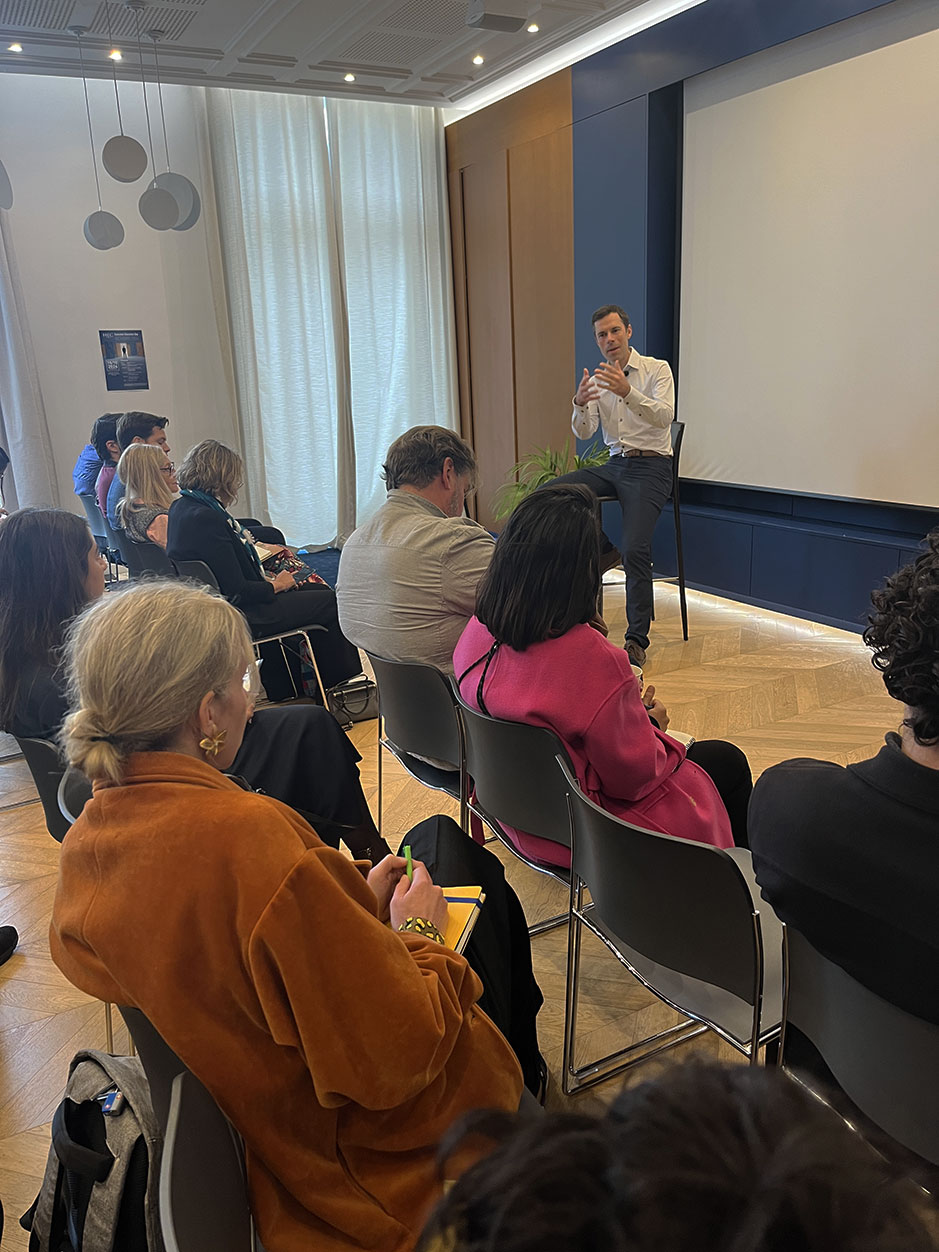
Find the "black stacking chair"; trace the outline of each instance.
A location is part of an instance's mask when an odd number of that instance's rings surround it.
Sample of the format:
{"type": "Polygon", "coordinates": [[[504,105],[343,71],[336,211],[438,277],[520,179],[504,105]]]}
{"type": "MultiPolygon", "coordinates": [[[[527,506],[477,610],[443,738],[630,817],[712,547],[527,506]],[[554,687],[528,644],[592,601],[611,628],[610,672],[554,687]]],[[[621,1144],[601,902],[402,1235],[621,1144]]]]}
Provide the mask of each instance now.
{"type": "Polygon", "coordinates": [[[391,661],[366,652],[375,676],[379,698],[379,726],[384,732],[379,734],[378,757],[378,828],[381,833],[382,811],[382,748],[389,750],[413,778],[429,788],[445,792],[460,803],[460,826],[468,832],[467,786],[462,726],[448,679],[434,667],[423,663],[391,661]],[[452,769],[434,765],[421,757],[452,762],[452,769]]]}
{"type": "Polygon", "coordinates": [[[710,1028],[756,1064],[760,1047],[778,1038],[782,1011],[782,927],[771,907],[760,896],[748,850],[728,850],[645,830],[607,813],[583,794],[567,762],[559,758],[569,803],[572,858],[568,961],[562,1084],[566,1095],[590,1087],[710,1028]],[[577,1066],[575,1056],[582,927],[587,927],[645,987],[686,1018],[683,1022],[594,1061],[577,1066]],[[589,890],[592,903],[585,907],[584,891],[589,890]]]}
{"type": "MultiPolygon", "coordinates": [[[[796,1028],[820,1055],[838,1087],[854,1108],[838,1108],[863,1134],[865,1118],[904,1150],[939,1167],[939,1025],[917,1018],[884,1000],[818,952],[799,931],[787,925],[784,929],[784,996],[780,1064],[786,1071],[814,1088],[813,1080],[800,1069],[798,1060],[791,1057],[792,1028],[796,1028]],[[852,1110],[859,1110],[863,1117],[852,1118],[852,1110]]],[[[831,1091],[820,1088],[816,1093],[828,1099],[831,1091]]],[[[928,1187],[934,1190],[934,1177],[928,1187]]]]}
{"type": "Polygon", "coordinates": [[[125,530],[122,537],[122,549],[131,577],[137,579],[150,575],[158,577],[176,577],[175,567],[163,548],[151,541],[141,542],[131,539],[125,530]]]}
{"type": "Polygon", "coordinates": [[[108,561],[108,580],[112,582],[116,575],[114,568],[115,558],[109,544],[108,527],[94,495],[81,494],[78,497],[82,504],[89,527],[97,544],[99,553],[108,561]]]}
{"type": "Polygon", "coordinates": [[[164,1135],[159,1184],[160,1221],[166,1252],[255,1252],[259,1247],[250,1210],[242,1139],[204,1086],[169,1047],[139,1008],[119,1007],[134,1042],[149,1085],[154,1113],[164,1135]]]}
{"type": "Polygon", "coordinates": [[[37,789],[44,813],[48,833],[59,843],[63,840],[71,825],[71,821],[61,812],[58,798],[60,785],[68,769],[53,743],[43,739],[15,737],[17,744],[25,759],[37,789]]]}
{"type": "MultiPolygon", "coordinates": [[[[456,695],[463,726],[466,755],[466,771],[473,789],[468,805],[511,852],[526,865],[568,886],[569,876],[566,870],[528,857],[517,848],[505,831],[505,825],[569,848],[570,838],[564,777],[557,767],[557,757],[567,758],[565,749],[556,735],[548,729],[489,717],[472,708],[456,695]]],[[[568,918],[565,912],[529,927],[529,933],[534,935],[561,925],[568,918]]]]}

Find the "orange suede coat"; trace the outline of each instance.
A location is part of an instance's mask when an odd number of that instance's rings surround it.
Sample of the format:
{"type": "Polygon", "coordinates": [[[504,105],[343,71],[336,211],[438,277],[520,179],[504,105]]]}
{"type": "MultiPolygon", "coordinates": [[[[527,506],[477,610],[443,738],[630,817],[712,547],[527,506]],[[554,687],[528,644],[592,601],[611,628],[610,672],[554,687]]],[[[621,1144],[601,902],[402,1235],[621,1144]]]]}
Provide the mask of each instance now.
{"type": "Polygon", "coordinates": [[[435,1146],[457,1115],[476,1107],[517,1108],[523,1082],[513,1052],[491,1021],[475,1007],[482,985],[463,957],[420,936],[396,934],[377,920],[377,900],[359,871],[340,853],[324,845],[300,816],[275,800],[243,791],[208,764],[173,752],[133,756],[123,785],[100,784],[63,844],[51,932],[52,957],[71,982],[97,998],[138,1007],[216,1099],[245,1140],[253,1211],[266,1252],[306,1252],[355,1247],[391,1252],[411,1248],[436,1191],[435,1146]]]}

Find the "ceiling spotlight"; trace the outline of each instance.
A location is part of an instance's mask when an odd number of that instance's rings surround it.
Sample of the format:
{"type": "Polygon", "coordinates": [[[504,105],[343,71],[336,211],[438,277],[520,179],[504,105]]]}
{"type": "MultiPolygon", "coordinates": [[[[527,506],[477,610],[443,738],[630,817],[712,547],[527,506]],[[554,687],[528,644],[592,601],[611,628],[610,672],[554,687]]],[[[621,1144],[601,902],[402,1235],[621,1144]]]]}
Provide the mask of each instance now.
{"type": "Polygon", "coordinates": [[[113,49],[108,53],[109,58],[116,62],[122,60],[122,52],[118,49],[113,49]]]}
{"type": "Polygon", "coordinates": [[[538,33],[540,28],[538,24],[532,21],[527,28],[527,32],[531,34],[538,33]]]}
{"type": "Polygon", "coordinates": [[[484,58],[481,54],[476,54],[472,59],[473,64],[479,66],[484,63],[484,58]]]}
{"type": "Polygon", "coordinates": [[[17,53],[21,53],[23,49],[22,45],[18,43],[12,43],[8,48],[9,52],[17,53]]]}
{"type": "Polygon", "coordinates": [[[351,73],[344,74],[344,81],[350,83],[355,81],[355,75],[351,73]]]}

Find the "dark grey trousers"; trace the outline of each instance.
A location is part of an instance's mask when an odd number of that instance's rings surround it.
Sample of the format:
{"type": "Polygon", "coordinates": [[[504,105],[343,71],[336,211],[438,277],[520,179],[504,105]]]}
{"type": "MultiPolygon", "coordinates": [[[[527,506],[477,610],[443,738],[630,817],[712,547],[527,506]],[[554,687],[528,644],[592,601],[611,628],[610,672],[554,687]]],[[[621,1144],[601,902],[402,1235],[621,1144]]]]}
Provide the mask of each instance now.
{"type": "Polygon", "coordinates": [[[616,494],[623,514],[622,551],[626,576],[627,618],[626,640],[635,640],[643,649],[648,647],[653,604],[652,577],[652,538],[656,523],[672,489],[673,463],[671,457],[627,457],[618,455],[611,457],[607,465],[573,472],[554,480],[559,483],[583,483],[598,495],[616,494]]]}

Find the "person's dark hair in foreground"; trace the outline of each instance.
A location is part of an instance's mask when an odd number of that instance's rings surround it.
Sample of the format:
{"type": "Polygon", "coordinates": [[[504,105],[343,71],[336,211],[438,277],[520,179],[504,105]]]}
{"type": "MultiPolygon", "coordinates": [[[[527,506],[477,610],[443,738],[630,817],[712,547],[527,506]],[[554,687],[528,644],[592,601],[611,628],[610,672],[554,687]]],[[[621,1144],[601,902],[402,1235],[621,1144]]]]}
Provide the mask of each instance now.
{"type": "Polygon", "coordinates": [[[21,681],[34,667],[50,664],[63,642],[66,625],[87,603],[89,548],[93,542],[85,519],[64,510],[27,507],[19,510],[0,522],[0,727],[8,728],[14,720],[21,681]]]}
{"type": "Polygon", "coordinates": [[[529,645],[560,636],[578,624],[590,621],[596,613],[600,582],[600,533],[595,496],[582,484],[548,485],[524,499],[512,513],[496,543],[490,566],[480,581],[477,593],[476,615],[498,641],[523,652],[529,645]]]}
{"type": "Polygon", "coordinates": [[[506,1114],[475,1113],[460,1121],[441,1146],[442,1160],[471,1136],[497,1141],[498,1147],[463,1175],[436,1208],[418,1246],[419,1252],[746,1252],[924,1252],[937,1246],[926,1224],[921,1196],[838,1118],[793,1081],[774,1069],[690,1062],[620,1095],[602,1119],[567,1113],[525,1122],[506,1114]]]}
{"type": "Polygon", "coordinates": [[[912,563],[887,580],[884,587],[872,593],[873,610],[863,640],[874,651],[873,664],[881,671],[888,694],[908,707],[909,715],[903,720],[921,746],[933,746],[939,743],[939,533],[939,529],[926,537],[927,549],[912,563]]]}

